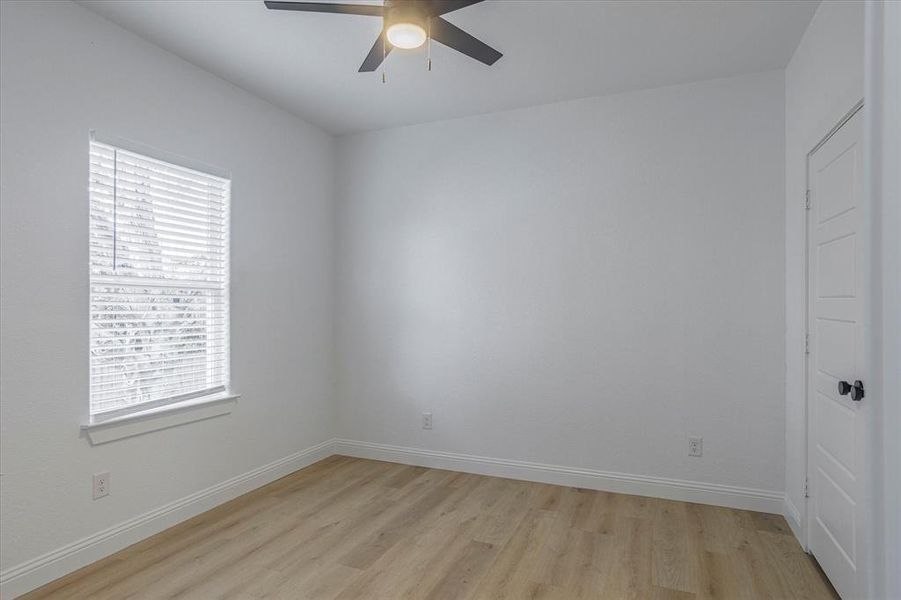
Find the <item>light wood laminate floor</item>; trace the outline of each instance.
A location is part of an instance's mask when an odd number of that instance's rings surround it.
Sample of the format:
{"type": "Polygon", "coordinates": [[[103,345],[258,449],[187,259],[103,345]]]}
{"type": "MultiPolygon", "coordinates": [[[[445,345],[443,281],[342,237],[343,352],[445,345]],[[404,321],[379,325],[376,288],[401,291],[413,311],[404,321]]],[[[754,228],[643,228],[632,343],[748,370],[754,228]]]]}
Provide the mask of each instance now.
{"type": "Polygon", "coordinates": [[[444,598],[667,599],[834,598],[834,592],[791,534],[781,516],[679,502],[548,485],[334,456],[181,524],[29,594],[25,598],[186,598],[385,599],[444,598]]]}

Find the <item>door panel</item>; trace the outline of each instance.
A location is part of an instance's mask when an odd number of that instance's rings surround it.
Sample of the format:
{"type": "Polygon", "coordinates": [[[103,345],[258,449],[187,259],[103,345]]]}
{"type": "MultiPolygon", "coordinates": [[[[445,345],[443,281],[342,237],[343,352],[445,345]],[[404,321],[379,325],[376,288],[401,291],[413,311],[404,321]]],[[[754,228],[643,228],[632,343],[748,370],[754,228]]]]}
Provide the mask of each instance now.
{"type": "Polygon", "coordinates": [[[819,248],[817,283],[817,297],[822,298],[850,298],[855,296],[855,263],[854,258],[856,254],[855,246],[856,236],[852,235],[823,243],[819,248]]]}
{"type": "Polygon", "coordinates": [[[816,356],[816,365],[822,375],[831,377],[830,384],[827,388],[836,388],[828,391],[828,395],[837,394],[837,382],[847,373],[848,348],[853,349],[856,332],[855,323],[827,318],[819,318],[816,324],[815,339],[818,345],[816,356]]]}
{"type": "MultiPolygon", "coordinates": [[[[829,160],[820,170],[820,195],[818,199],[818,223],[821,224],[856,206],[853,185],[857,163],[857,148],[847,148],[836,157],[829,160]]],[[[817,152],[823,152],[823,147],[817,152]]]]}
{"type": "Polygon", "coordinates": [[[855,462],[855,449],[856,437],[844,434],[850,425],[854,425],[855,413],[837,401],[821,393],[821,397],[818,403],[819,410],[817,415],[818,419],[817,428],[819,435],[818,445],[839,464],[852,479],[855,462]]]}
{"type": "Polygon", "coordinates": [[[855,566],[855,503],[851,497],[847,495],[840,485],[830,478],[823,469],[818,469],[818,487],[821,491],[821,500],[817,517],[820,525],[831,539],[835,548],[840,551],[847,564],[852,570],[855,566]]]}
{"type": "Polygon", "coordinates": [[[867,258],[860,240],[863,193],[862,176],[862,114],[860,110],[808,159],[811,208],[808,229],[809,322],[808,403],[809,453],[808,460],[810,549],[841,596],[847,600],[866,596],[864,571],[865,513],[862,509],[864,496],[866,421],[861,415],[867,401],[857,402],[838,392],[838,382],[864,379],[865,369],[862,338],[866,304],[861,266],[867,258]]]}

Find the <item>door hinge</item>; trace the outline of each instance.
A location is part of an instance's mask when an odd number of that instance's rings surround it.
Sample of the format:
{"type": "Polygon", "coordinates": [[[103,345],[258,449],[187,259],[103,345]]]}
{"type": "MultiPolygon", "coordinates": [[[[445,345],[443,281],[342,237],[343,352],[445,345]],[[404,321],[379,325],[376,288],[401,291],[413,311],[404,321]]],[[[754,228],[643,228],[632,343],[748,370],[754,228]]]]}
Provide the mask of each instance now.
{"type": "Polygon", "coordinates": [[[805,193],[805,208],[809,210],[811,208],[810,193],[810,189],[807,189],[805,193]]]}
{"type": "Polygon", "coordinates": [[[805,354],[810,354],[810,350],[809,337],[810,339],[809,333],[805,333],[805,354]]]}
{"type": "Polygon", "coordinates": [[[808,480],[809,479],[805,478],[804,487],[804,496],[805,498],[809,498],[809,489],[808,480]]]}

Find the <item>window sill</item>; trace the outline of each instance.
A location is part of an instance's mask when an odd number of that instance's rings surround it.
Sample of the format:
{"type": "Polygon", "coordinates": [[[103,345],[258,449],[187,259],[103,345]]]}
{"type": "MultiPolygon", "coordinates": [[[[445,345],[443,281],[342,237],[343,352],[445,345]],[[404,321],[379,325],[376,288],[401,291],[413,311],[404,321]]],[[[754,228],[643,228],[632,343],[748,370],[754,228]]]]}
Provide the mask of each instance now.
{"type": "Polygon", "coordinates": [[[143,411],[83,425],[81,429],[86,433],[92,445],[102,444],[125,438],[219,416],[231,413],[240,395],[232,393],[221,393],[216,395],[192,399],[164,406],[151,408],[143,411]]]}

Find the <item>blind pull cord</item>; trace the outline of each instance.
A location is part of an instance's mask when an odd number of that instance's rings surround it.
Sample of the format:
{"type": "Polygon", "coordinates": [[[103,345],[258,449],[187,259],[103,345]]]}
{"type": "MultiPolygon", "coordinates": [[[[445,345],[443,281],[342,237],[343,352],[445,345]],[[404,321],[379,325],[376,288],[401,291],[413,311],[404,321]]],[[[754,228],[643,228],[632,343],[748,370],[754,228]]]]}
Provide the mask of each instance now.
{"type": "Polygon", "coordinates": [[[113,271],[116,271],[117,267],[117,193],[118,183],[117,179],[118,169],[118,151],[114,149],[114,168],[113,203],[113,271]]]}

